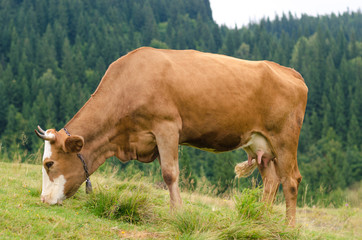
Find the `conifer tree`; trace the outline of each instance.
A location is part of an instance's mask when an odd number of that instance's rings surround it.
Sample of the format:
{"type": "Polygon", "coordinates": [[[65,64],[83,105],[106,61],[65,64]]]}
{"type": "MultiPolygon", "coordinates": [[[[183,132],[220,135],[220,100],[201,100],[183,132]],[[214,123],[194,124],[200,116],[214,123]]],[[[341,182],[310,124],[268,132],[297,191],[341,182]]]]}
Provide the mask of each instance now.
{"type": "Polygon", "coordinates": [[[361,143],[362,145],[361,137],[362,139],[361,130],[359,124],[359,123],[355,114],[352,114],[349,125],[348,129],[347,138],[347,142],[348,146],[360,146],[361,143]]]}
{"type": "Polygon", "coordinates": [[[7,120],[6,115],[7,117],[8,104],[8,100],[6,96],[6,90],[3,78],[1,78],[1,72],[2,74],[1,67],[0,65],[0,137],[1,135],[5,129],[7,124],[7,120]]]}

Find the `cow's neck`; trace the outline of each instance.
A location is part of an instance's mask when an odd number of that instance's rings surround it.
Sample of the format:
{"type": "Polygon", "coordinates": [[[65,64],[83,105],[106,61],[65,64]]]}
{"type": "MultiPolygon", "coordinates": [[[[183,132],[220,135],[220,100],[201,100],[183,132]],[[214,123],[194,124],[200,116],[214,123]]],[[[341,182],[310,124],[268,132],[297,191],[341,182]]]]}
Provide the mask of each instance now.
{"type": "Polygon", "coordinates": [[[92,96],[88,101],[69,122],[65,126],[71,135],[78,135],[83,137],[85,143],[81,152],[84,157],[89,169],[91,175],[99,166],[103,164],[107,158],[114,156],[117,148],[116,146],[110,143],[110,139],[115,133],[112,132],[112,124],[115,122],[109,117],[113,115],[109,113],[107,108],[109,105],[107,104],[100,106],[92,96]]]}

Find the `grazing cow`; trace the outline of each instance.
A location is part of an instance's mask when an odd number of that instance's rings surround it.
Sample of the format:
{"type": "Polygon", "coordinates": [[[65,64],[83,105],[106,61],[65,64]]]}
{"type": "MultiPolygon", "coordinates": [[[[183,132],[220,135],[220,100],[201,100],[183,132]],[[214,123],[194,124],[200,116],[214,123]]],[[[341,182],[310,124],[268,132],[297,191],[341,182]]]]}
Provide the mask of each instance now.
{"type": "Polygon", "coordinates": [[[298,187],[302,178],[298,170],[297,159],[298,140],[307,102],[307,88],[301,75],[293,70],[268,61],[246,61],[226,56],[189,50],[160,50],[144,47],[131,52],[110,65],[96,90],[87,102],[67,124],[64,128],[58,131],[51,129],[44,131],[39,128],[38,136],[45,140],[45,147],[43,159],[43,182],[42,201],[51,204],[56,204],[73,195],[79,187],[109,157],[115,156],[124,162],[134,159],[146,163],[159,159],[164,180],[170,192],[171,207],[182,205],[178,184],[179,173],[178,156],[178,145],[187,145],[214,152],[221,152],[244,148],[252,158],[260,158],[258,166],[264,182],[264,200],[272,202],[280,183],[282,183],[287,207],[287,217],[290,224],[294,225],[298,187]]]}

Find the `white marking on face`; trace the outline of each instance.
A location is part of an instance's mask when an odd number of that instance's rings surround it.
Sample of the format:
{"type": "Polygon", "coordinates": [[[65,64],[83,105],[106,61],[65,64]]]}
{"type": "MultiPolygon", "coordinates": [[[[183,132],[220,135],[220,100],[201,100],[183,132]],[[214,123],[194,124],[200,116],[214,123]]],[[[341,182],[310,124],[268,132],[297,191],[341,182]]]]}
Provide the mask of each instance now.
{"type": "MultiPolygon", "coordinates": [[[[43,163],[46,158],[50,158],[52,154],[51,149],[51,145],[49,141],[45,140],[44,150],[43,157],[43,163]]],[[[50,133],[47,133],[44,135],[49,136],[54,135],[50,133]]]]}
{"type": "MultiPolygon", "coordinates": [[[[58,176],[60,177],[54,179],[53,181],[48,181],[49,185],[47,185],[45,189],[43,189],[41,197],[41,200],[46,203],[53,205],[59,203],[60,205],[65,198],[66,198],[64,194],[64,186],[66,182],[66,181],[63,175],[58,176]]],[[[47,175],[46,170],[45,173],[47,175]]]]}
{"type": "MultiPolygon", "coordinates": [[[[66,181],[63,175],[61,175],[53,180],[53,181],[50,180],[47,172],[43,165],[42,170],[43,181],[42,184],[42,189],[41,198],[42,202],[45,202],[49,204],[53,204],[60,203],[65,199],[64,190],[64,186],[66,182],[66,181]]],[[[49,141],[45,141],[43,159],[43,163],[46,158],[51,158],[52,153],[51,150],[51,145],[49,141]]],[[[51,136],[54,134],[46,132],[45,135],[47,136],[51,136]]]]}

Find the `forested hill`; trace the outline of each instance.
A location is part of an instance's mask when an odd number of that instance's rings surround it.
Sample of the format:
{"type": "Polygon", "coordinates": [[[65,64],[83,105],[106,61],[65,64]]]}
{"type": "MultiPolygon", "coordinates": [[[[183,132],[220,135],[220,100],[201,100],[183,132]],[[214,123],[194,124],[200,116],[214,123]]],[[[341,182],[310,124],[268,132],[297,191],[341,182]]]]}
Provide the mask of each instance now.
{"type": "MultiPolygon", "coordinates": [[[[159,48],[190,49],[219,53],[251,60],[268,59],[296,69],[302,74],[309,88],[309,97],[306,116],[300,140],[299,165],[303,176],[302,187],[308,185],[311,192],[321,188],[328,193],[360,181],[362,176],[362,17],[361,11],[317,17],[304,16],[297,18],[290,14],[285,14],[272,21],[265,19],[260,22],[241,29],[230,29],[224,26],[218,26],[213,20],[209,0],[140,0],[136,1],[118,0],[0,0],[0,158],[10,160],[27,152],[36,152],[42,144],[32,131],[38,124],[46,128],[61,128],[87,100],[96,87],[110,63],[135,48],[146,45],[159,48]]],[[[235,163],[246,159],[241,151],[215,155],[188,148],[181,148],[181,167],[196,180],[204,176],[212,183],[218,183],[224,191],[234,176],[233,171],[235,163]]],[[[135,165],[143,170],[148,165],[135,165]]]]}

